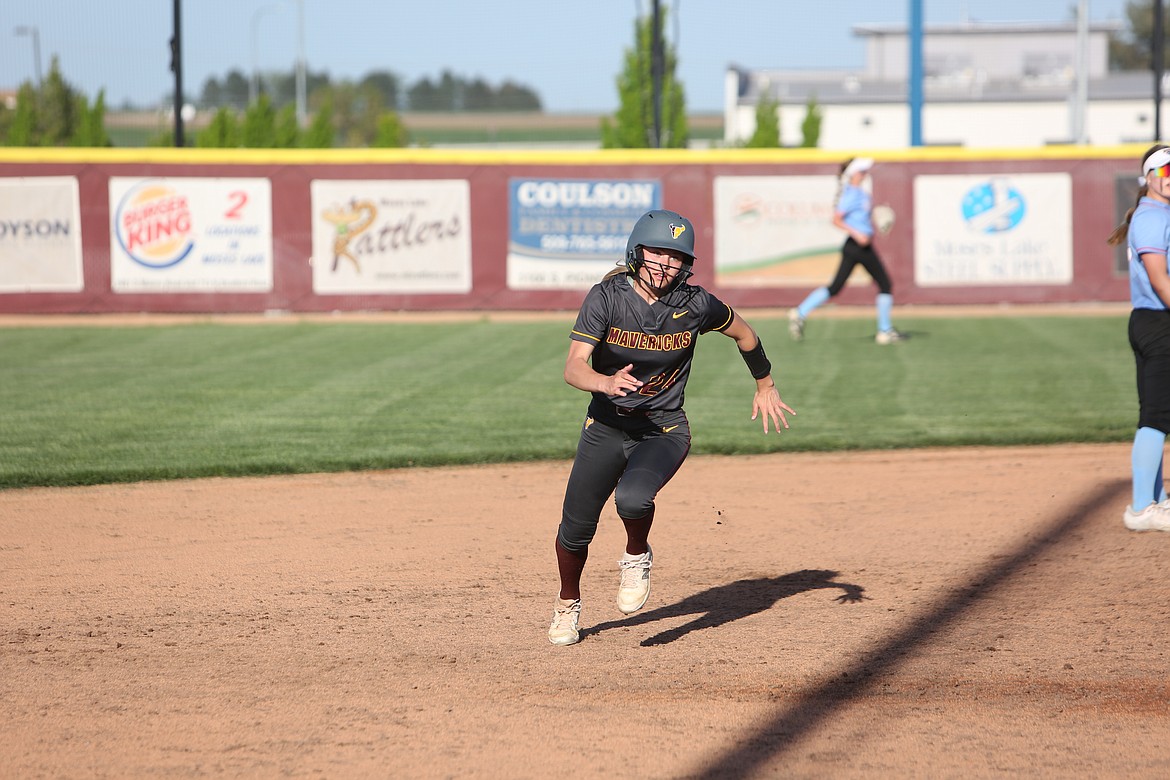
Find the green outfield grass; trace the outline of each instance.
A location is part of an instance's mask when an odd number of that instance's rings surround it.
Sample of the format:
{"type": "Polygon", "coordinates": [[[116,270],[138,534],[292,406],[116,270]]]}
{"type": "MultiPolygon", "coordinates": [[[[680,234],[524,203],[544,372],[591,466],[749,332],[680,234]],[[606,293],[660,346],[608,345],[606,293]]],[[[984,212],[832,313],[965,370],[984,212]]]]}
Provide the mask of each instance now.
{"type": "MultiPolygon", "coordinates": [[[[508,323],[485,321],[443,324],[325,323],[294,322],[253,325],[209,323],[150,327],[0,328],[0,488],[82,484],[221,475],[248,475],[571,458],[588,396],[565,385],[561,377],[570,321],[508,323]]],[[[885,348],[874,345],[870,319],[812,318],[804,343],[791,343],[782,320],[757,320],[784,398],[798,413],[789,432],[765,437],[749,418],[753,384],[732,342],[714,333],[701,338],[687,399],[695,453],[748,453],[936,446],[1125,441],[1132,437],[1137,405],[1124,317],[1052,317],[898,320],[913,338],[885,348]]]]}

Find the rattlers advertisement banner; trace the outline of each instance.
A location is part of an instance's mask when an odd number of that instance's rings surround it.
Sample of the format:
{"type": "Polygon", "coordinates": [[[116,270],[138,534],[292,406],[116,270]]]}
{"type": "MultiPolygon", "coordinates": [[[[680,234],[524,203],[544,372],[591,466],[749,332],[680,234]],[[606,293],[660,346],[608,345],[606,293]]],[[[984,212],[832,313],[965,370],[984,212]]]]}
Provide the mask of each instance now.
{"type": "Polygon", "coordinates": [[[269,292],[273,286],[271,182],[261,178],[156,178],[148,179],[112,177],[109,182],[111,213],[111,287],[117,293],[176,293],[269,292]]]}
{"type": "Polygon", "coordinates": [[[82,248],[78,183],[75,177],[30,177],[24,178],[0,179],[0,293],[53,292],[77,292],[83,290],[82,248]]]}
{"type": "Polygon", "coordinates": [[[315,180],[311,182],[312,234],[312,277],[315,294],[468,293],[472,287],[470,187],[466,180],[315,180]]]}

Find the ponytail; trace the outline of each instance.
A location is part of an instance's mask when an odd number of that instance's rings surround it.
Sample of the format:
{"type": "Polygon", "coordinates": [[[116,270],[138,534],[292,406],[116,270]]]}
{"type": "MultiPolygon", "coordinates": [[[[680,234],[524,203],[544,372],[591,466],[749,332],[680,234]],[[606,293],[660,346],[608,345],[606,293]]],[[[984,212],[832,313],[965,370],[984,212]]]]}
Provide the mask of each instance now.
{"type": "Polygon", "coordinates": [[[842,163],[839,170],[837,188],[833,200],[833,209],[835,211],[842,195],[845,183],[845,172],[848,168],[855,158],[849,158],[842,163]]]}
{"type": "MultiPolygon", "coordinates": [[[[1136,210],[1141,201],[1148,193],[1148,185],[1143,174],[1141,179],[1142,183],[1138,191],[1134,206],[1128,210],[1123,221],[1117,225],[1107,239],[1107,245],[1116,246],[1127,240],[1129,225],[1136,210]]],[[[1142,158],[1142,168],[1151,155],[1160,150],[1170,148],[1163,144],[1155,144],[1146,151],[1142,158]]]]}
{"type": "Polygon", "coordinates": [[[1130,222],[1136,209],[1142,198],[1146,196],[1148,192],[1148,186],[1144,183],[1139,189],[1137,197],[1134,206],[1130,207],[1126,213],[1124,219],[1113,231],[1107,239],[1107,244],[1111,246],[1115,246],[1119,245],[1127,240],[1130,222]]]}

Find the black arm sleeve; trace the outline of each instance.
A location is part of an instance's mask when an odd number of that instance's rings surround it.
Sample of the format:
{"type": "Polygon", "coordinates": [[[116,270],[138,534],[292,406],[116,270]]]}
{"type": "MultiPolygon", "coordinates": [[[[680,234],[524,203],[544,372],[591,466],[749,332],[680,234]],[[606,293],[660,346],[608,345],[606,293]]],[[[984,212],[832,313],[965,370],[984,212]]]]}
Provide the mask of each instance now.
{"type": "Polygon", "coordinates": [[[767,376],[771,373],[771,364],[764,351],[761,341],[757,335],[757,346],[748,351],[739,351],[749,369],[750,372],[754,379],[761,379],[767,376]]]}

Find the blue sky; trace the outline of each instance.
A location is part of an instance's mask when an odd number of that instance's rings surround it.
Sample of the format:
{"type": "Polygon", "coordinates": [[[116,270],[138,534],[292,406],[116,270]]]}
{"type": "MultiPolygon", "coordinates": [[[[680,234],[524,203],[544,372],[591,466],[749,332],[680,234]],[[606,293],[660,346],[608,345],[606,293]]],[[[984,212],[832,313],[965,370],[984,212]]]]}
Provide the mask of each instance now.
{"type": "MultiPolygon", "coordinates": [[[[496,86],[507,78],[536,90],[548,112],[611,112],[617,106],[616,80],[625,50],[632,45],[634,18],[651,10],[651,0],[534,0],[401,2],[386,0],[183,0],[184,84],[187,95],[197,95],[207,77],[221,77],[230,69],[290,70],[296,57],[298,4],[303,8],[306,61],[313,72],[327,71],[332,79],[357,78],[372,70],[390,70],[408,84],[424,76],[437,77],[444,68],[466,78],[482,78],[496,86]]],[[[678,49],[679,70],[691,112],[721,111],[724,70],[732,63],[751,68],[862,68],[865,46],[852,32],[853,24],[907,21],[909,0],[661,0],[678,17],[668,22],[667,35],[678,49]]],[[[173,85],[167,42],[172,32],[172,1],[154,0],[2,0],[0,8],[0,89],[10,89],[35,76],[33,38],[12,32],[19,26],[37,28],[43,72],[57,54],[67,81],[93,98],[102,87],[111,108],[127,100],[143,105],[159,105],[173,85]]],[[[1067,21],[1078,0],[924,0],[926,24],[964,21],[1067,21]]],[[[1124,20],[1125,0],[1088,0],[1091,20],[1124,20]]]]}

